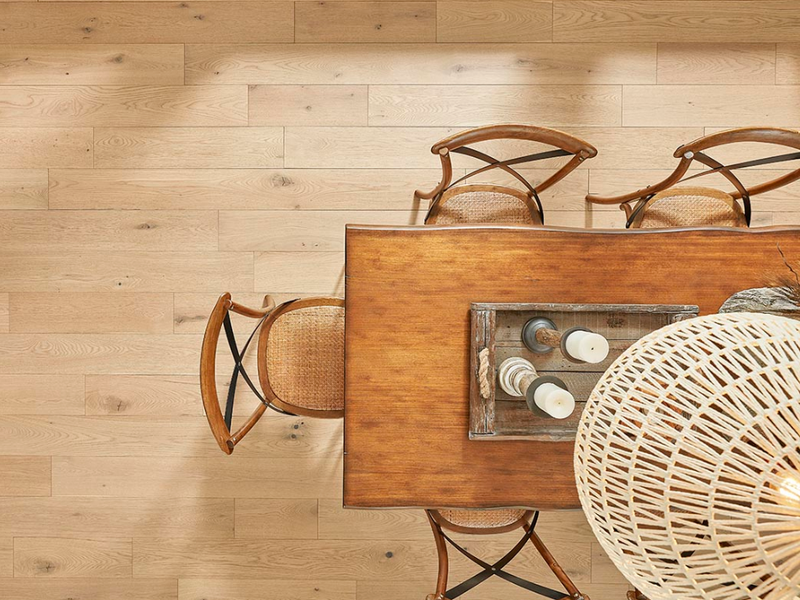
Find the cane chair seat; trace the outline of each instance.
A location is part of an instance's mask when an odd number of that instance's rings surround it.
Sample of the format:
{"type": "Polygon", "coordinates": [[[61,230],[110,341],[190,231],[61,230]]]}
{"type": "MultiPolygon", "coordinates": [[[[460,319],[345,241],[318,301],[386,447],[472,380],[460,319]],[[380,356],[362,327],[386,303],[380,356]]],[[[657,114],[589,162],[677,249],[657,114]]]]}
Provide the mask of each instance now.
{"type": "Polygon", "coordinates": [[[631,224],[631,228],[660,228],[694,226],[709,226],[747,228],[747,223],[743,210],[735,199],[728,193],[711,188],[701,187],[682,187],[669,189],[658,193],[645,204],[631,224]]]}
{"type": "Polygon", "coordinates": [[[344,306],[309,306],[280,314],[271,324],[267,340],[266,361],[269,385],[276,396],[285,404],[315,411],[339,411],[344,409],[344,306]]]}
{"type": "Polygon", "coordinates": [[[536,225],[541,223],[538,213],[530,198],[524,193],[515,189],[488,185],[463,185],[448,189],[443,194],[438,204],[428,217],[428,224],[448,225],[466,223],[495,223],[536,225]]]}
{"type": "Polygon", "coordinates": [[[448,524],[465,529],[473,529],[477,530],[486,529],[493,529],[508,526],[518,522],[525,516],[527,511],[520,509],[465,510],[450,510],[444,509],[436,512],[448,523],[443,523],[444,527],[448,524]]]}

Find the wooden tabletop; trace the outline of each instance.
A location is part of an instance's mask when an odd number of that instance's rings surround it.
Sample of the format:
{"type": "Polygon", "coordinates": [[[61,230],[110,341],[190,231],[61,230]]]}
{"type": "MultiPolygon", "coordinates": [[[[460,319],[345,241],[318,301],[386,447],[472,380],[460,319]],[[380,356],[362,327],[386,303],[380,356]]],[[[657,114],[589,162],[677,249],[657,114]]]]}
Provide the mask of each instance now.
{"type": "Polygon", "coordinates": [[[794,265],[800,262],[800,228],[651,230],[625,231],[577,230],[502,226],[414,227],[348,226],[346,236],[346,377],[344,504],[351,507],[481,507],[520,506],[542,509],[579,508],[573,473],[572,442],[517,441],[485,443],[468,440],[469,311],[471,302],[533,302],[697,304],[702,315],[715,312],[727,297],[743,289],[767,285],[789,273],[778,247],[794,265]]]}

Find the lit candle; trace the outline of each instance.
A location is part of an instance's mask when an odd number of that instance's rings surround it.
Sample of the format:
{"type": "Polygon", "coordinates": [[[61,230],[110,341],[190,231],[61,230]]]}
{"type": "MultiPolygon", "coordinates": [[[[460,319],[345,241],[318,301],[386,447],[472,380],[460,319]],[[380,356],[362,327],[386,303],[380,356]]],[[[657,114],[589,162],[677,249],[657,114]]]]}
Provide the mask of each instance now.
{"type": "Polygon", "coordinates": [[[602,336],[593,332],[578,330],[568,334],[565,344],[567,353],[573,358],[588,363],[599,363],[606,359],[609,353],[609,345],[607,340],[602,336]]]}
{"type": "Polygon", "coordinates": [[[575,409],[575,400],[572,394],[568,391],[552,383],[545,383],[538,386],[534,393],[534,401],[537,407],[555,419],[563,419],[569,417],[575,409]]]}
{"type": "Polygon", "coordinates": [[[521,357],[510,357],[503,362],[498,370],[498,379],[501,387],[509,396],[522,397],[527,397],[529,408],[533,409],[531,403],[550,416],[557,419],[564,419],[571,415],[575,407],[575,399],[569,391],[550,381],[561,381],[552,377],[545,379],[539,376],[531,363],[521,357]]]}

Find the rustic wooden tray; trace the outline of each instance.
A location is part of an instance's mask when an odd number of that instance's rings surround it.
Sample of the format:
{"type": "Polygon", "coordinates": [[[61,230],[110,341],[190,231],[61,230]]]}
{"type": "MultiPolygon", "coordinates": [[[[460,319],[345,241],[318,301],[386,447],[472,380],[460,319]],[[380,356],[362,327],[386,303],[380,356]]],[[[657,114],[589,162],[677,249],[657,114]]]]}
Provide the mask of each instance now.
{"type": "Polygon", "coordinates": [[[697,316],[699,307],[684,305],[533,304],[472,303],[471,310],[470,387],[470,440],[495,440],[518,439],[545,441],[574,441],[581,414],[589,395],[602,374],[620,354],[634,342],[649,333],[671,323],[697,316]],[[575,412],[567,419],[559,420],[537,415],[528,409],[525,399],[508,396],[497,384],[497,367],[510,356],[519,356],[529,360],[540,374],[558,376],[567,384],[577,403],[575,412]],[[557,348],[546,354],[531,353],[521,342],[521,331],[524,324],[533,317],[545,317],[553,321],[561,332],[576,326],[585,326],[608,339],[610,347],[609,357],[600,364],[573,363],[567,360],[557,348]],[[489,369],[482,391],[479,375],[482,359],[489,369]]]}

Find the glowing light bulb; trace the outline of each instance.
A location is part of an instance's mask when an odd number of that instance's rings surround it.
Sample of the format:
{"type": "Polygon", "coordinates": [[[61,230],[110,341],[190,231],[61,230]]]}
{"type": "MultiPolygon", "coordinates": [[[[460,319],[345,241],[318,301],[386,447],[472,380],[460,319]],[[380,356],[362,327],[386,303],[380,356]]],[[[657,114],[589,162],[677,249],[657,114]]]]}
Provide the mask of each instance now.
{"type": "Polygon", "coordinates": [[[779,490],[780,495],[792,501],[800,503],[800,479],[794,476],[785,475],[780,485],[779,490]]]}

